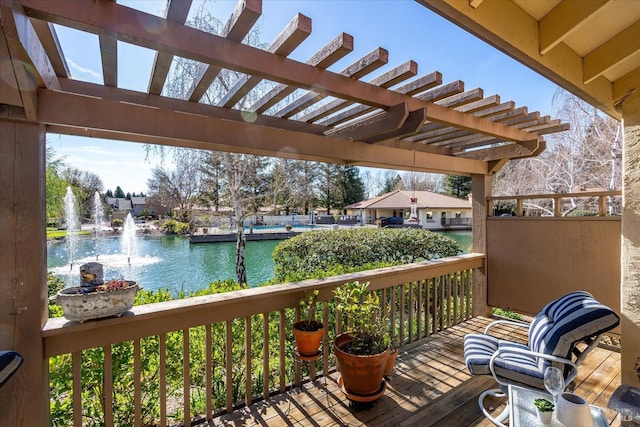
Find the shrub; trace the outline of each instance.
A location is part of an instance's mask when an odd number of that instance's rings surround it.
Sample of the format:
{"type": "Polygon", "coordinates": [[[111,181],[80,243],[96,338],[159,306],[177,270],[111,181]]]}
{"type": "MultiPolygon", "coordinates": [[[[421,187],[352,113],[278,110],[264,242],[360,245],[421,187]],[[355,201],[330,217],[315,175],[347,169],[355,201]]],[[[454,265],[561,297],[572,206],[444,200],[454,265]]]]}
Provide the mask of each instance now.
{"type": "Polygon", "coordinates": [[[188,235],[190,231],[190,226],[188,223],[180,222],[174,219],[169,219],[163,222],[161,227],[161,231],[166,234],[173,235],[188,235]]]}
{"type": "Polygon", "coordinates": [[[565,216],[572,217],[576,217],[593,216],[597,216],[597,213],[592,211],[582,210],[574,210],[570,212],[565,216]]]}
{"type": "Polygon", "coordinates": [[[274,273],[276,282],[285,282],[295,273],[296,280],[316,277],[324,271],[334,270],[339,266],[350,268],[357,267],[367,264],[377,264],[396,265],[456,255],[460,253],[460,248],[454,240],[427,230],[419,229],[392,229],[352,228],[338,230],[306,232],[278,244],[274,251],[274,273]]]}

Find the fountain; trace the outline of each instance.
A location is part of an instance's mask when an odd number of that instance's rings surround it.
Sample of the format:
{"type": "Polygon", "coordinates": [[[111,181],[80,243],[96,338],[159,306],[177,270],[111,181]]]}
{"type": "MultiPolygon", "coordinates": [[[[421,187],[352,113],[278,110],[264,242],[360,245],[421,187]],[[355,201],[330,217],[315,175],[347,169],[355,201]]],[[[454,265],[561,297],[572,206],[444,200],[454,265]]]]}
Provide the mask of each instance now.
{"type": "Polygon", "coordinates": [[[80,230],[80,226],[76,210],[76,199],[69,185],[66,190],[66,194],[64,198],[64,207],[65,214],[64,216],[66,224],[67,234],[66,239],[67,243],[70,268],[71,271],[73,267],[74,258],[77,246],[78,232],[80,230]]]}
{"type": "Polygon", "coordinates": [[[127,261],[130,266],[131,263],[131,255],[137,255],[136,236],[136,227],[132,217],[131,213],[128,213],[126,220],[124,224],[123,232],[121,240],[121,252],[127,256],[127,261]]]}
{"type": "Polygon", "coordinates": [[[96,262],[99,257],[98,239],[99,235],[102,230],[104,219],[103,208],[100,195],[98,191],[94,192],[93,206],[93,210],[92,217],[94,221],[94,229],[96,240],[96,262]]]}

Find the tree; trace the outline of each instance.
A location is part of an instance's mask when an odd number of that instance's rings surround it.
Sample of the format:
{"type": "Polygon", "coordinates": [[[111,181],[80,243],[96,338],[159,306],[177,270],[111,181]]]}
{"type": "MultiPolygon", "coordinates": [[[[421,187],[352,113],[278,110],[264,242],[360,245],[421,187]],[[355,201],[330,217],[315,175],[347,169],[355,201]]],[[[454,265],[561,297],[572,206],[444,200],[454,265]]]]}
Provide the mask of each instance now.
{"type": "Polygon", "coordinates": [[[111,189],[108,189],[105,194],[106,197],[110,197],[112,198],[114,197],[113,193],[111,189]]]}
{"type": "Polygon", "coordinates": [[[114,193],[114,197],[117,198],[125,198],[125,194],[121,188],[120,186],[117,186],[115,191],[114,193]]]}
{"type": "Polygon", "coordinates": [[[55,152],[49,145],[46,149],[46,172],[45,176],[46,184],[46,209],[47,221],[56,222],[62,220],[64,215],[64,198],[66,193],[66,189],[69,184],[61,176],[61,171],[64,166],[64,159],[56,156],[55,152]]]}
{"type": "Polygon", "coordinates": [[[466,199],[471,192],[471,178],[466,176],[450,175],[445,175],[445,181],[444,186],[447,194],[457,198],[466,199]]]}
{"type": "Polygon", "coordinates": [[[379,195],[385,194],[403,188],[403,183],[402,179],[398,173],[394,171],[385,171],[384,175],[380,177],[380,190],[378,194],[379,195]]]}
{"type": "Polygon", "coordinates": [[[76,190],[75,192],[78,204],[79,215],[88,218],[93,210],[93,196],[96,192],[101,193],[103,189],[103,183],[99,176],[92,172],[84,171],[74,167],[65,168],[62,174],[63,178],[76,190]]]}
{"type": "Polygon", "coordinates": [[[152,176],[147,182],[150,201],[156,211],[163,214],[168,210],[177,209],[180,215],[180,219],[185,222],[192,222],[192,210],[198,199],[201,191],[201,170],[200,165],[201,153],[197,150],[184,150],[179,158],[175,158],[174,169],[168,170],[163,167],[157,167],[152,170],[152,176]]]}
{"type": "Polygon", "coordinates": [[[338,170],[340,174],[339,179],[339,184],[341,188],[341,192],[343,195],[342,206],[349,205],[361,201],[365,199],[365,188],[364,183],[360,177],[358,168],[354,166],[339,166],[338,170]]]}
{"type": "MultiPolygon", "coordinates": [[[[546,151],[534,158],[509,161],[494,178],[494,194],[571,193],[586,189],[611,190],[619,189],[621,183],[622,127],[620,123],[585,102],[563,90],[558,90],[554,97],[554,116],[570,124],[570,131],[549,135],[546,151]]],[[[553,213],[553,205],[526,201],[525,207],[541,209],[549,213],[553,213]]],[[[568,214],[577,207],[577,201],[569,198],[571,205],[562,215],[568,214]]],[[[609,214],[616,213],[616,206],[609,202],[609,214]]]]}
{"type": "Polygon", "coordinates": [[[340,172],[337,165],[324,163],[319,163],[319,198],[321,205],[327,209],[327,214],[331,214],[331,207],[341,207],[344,199],[343,189],[340,184],[340,172]]]}

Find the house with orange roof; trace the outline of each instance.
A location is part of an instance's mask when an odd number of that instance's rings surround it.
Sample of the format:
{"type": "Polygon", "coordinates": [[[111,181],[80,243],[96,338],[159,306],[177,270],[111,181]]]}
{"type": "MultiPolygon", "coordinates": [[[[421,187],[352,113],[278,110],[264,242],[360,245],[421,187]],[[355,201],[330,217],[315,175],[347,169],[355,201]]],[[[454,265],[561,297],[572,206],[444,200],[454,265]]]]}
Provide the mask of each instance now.
{"type": "Polygon", "coordinates": [[[392,217],[403,217],[405,225],[417,223],[420,227],[433,230],[454,229],[470,229],[472,222],[472,203],[467,199],[461,199],[427,191],[397,190],[377,197],[352,204],[345,207],[346,214],[359,216],[362,224],[376,224],[377,220],[392,217]],[[415,216],[418,221],[412,221],[412,199],[415,199],[415,216]]]}

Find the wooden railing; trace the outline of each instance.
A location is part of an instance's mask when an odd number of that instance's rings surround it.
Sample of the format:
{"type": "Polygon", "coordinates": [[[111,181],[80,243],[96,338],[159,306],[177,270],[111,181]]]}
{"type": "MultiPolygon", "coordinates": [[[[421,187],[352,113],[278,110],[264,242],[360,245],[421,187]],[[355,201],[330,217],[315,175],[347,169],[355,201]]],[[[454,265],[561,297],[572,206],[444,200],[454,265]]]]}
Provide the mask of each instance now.
{"type": "MultiPolygon", "coordinates": [[[[349,324],[334,312],[332,298],[334,289],[349,281],[370,282],[369,289],[379,293],[383,312],[388,316],[391,334],[397,336],[403,346],[471,318],[473,270],[484,265],[485,259],[483,254],[468,254],[443,259],[318,279],[137,306],[120,318],[103,319],[79,324],[60,318],[49,320],[43,330],[45,356],[57,366],[66,362],[73,378],[69,393],[72,402],[68,407],[52,400],[52,420],[59,416],[72,418],[74,426],[123,424],[140,426],[152,422],[162,426],[182,421],[188,426],[193,418],[208,419],[280,392],[307,379],[315,379],[318,374],[327,375],[335,367],[328,343],[349,324]],[[295,357],[291,324],[300,318],[299,301],[306,291],[318,289],[322,321],[327,325],[322,353],[318,361],[301,363],[295,357]],[[176,381],[168,376],[177,367],[181,374],[178,390],[174,389],[176,381]],[[214,391],[223,396],[223,401],[214,399],[214,391]]],[[[50,372],[51,384],[59,378],[60,372],[50,372]]]]}
{"type": "Polygon", "coordinates": [[[494,216],[494,206],[497,201],[515,201],[515,210],[516,216],[524,216],[526,201],[543,200],[551,201],[551,207],[538,209],[548,211],[549,216],[559,217],[563,216],[563,203],[566,199],[595,200],[595,203],[591,203],[598,208],[593,212],[598,216],[607,216],[607,207],[612,205],[612,200],[618,199],[622,196],[622,191],[607,191],[587,192],[583,192],[556,194],[541,194],[523,195],[501,196],[493,196],[487,197],[488,205],[487,211],[489,216],[494,216]]]}

